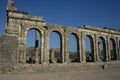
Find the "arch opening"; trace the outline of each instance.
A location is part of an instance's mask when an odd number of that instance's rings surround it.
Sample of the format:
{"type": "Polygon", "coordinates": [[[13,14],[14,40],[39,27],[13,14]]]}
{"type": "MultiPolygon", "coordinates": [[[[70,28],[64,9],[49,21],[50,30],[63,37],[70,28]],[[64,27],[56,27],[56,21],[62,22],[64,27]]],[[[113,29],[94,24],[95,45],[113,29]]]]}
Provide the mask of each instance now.
{"type": "Polygon", "coordinates": [[[111,60],[117,60],[116,50],[116,46],[115,41],[113,38],[110,38],[110,44],[109,42],[110,46],[110,54],[111,60]]]}
{"type": "Polygon", "coordinates": [[[30,64],[32,64],[37,63],[36,58],[39,58],[38,59],[38,63],[42,62],[40,61],[41,59],[41,32],[37,29],[31,28],[33,29],[29,29],[27,32],[26,41],[27,41],[26,44],[26,62],[30,64]],[[37,56],[38,57],[36,57],[36,56],[37,56]]]}
{"type": "Polygon", "coordinates": [[[77,35],[72,33],[72,34],[69,35],[69,61],[73,63],[74,62],[79,62],[79,39],[77,35]]]}
{"type": "Polygon", "coordinates": [[[106,60],[106,50],[105,39],[103,37],[99,37],[98,40],[98,51],[100,60],[105,62],[106,60]]]}
{"type": "Polygon", "coordinates": [[[56,31],[52,31],[50,34],[50,43],[49,43],[50,45],[49,52],[50,50],[49,54],[50,52],[49,57],[49,63],[62,63],[62,34],[61,36],[60,32],[56,31]]]}
{"type": "Polygon", "coordinates": [[[94,62],[94,46],[93,39],[90,35],[86,35],[85,38],[85,48],[86,58],[86,62],[94,62]]]}

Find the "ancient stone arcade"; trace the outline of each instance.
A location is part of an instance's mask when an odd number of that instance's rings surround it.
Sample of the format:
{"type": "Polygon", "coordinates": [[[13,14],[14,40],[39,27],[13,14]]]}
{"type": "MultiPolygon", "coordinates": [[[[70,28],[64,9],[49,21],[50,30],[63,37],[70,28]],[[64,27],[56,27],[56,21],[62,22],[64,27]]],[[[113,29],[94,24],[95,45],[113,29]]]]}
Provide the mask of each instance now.
{"type": "Polygon", "coordinates": [[[78,57],[76,61],[79,64],[84,63],[85,65],[86,61],[85,44],[85,38],[87,35],[90,39],[92,45],[92,49],[91,62],[99,62],[103,61],[105,62],[109,62],[113,60],[120,60],[120,31],[114,29],[108,28],[107,27],[102,29],[90,26],[83,26],[76,28],[67,26],[51,24],[47,24],[43,18],[41,17],[34,16],[30,16],[27,12],[20,11],[15,8],[14,5],[14,0],[8,0],[8,4],[6,12],[6,21],[5,32],[4,34],[0,36],[0,66],[3,68],[13,66],[19,64],[28,64],[26,58],[26,46],[27,32],[32,29],[35,29],[36,31],[36,45],[34,53],[35,53],[34,62],[35,65],[50,64],[55,64],[57,63],[54,58],[54,50],[50,50],[49,45],[49,36],[51,32],[56,32],[58,33],[60,37],[61,51],[61,59],[59,60],[60,64],[65,64],[70,63],[72,64],[70,60],[69,60],[68,41],[68,37],[71,33],[72,34],[77,38],[78,50],[78,57]],[[104,56],[103,60],[101,60],[99,50],[99,45],[98,38],[101,38],[103,42],[104,46],[104,56]],[[41,35],[41,47],[42,48],[38,49],[37,35],[38,31],[41,35]],[[110,39],[113,43],[114,51],[114,56],[111,56],[110,47],[110,39]]]}

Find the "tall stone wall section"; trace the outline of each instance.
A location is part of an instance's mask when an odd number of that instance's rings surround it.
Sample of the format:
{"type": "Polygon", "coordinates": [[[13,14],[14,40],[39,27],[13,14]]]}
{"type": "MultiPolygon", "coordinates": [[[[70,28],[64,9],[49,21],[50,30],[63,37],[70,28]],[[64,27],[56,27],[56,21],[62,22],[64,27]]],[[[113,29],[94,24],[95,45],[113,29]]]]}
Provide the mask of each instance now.
{"type": "Polygon", "coordinates": [[[3,35],[1,36],[0,37],[0,68],[4,68],[8,67],[6,68],[13,66],[16,62],[17,55],[16,57],[18,50],[18,42],[17,37],[13,36],[3,35]]]}

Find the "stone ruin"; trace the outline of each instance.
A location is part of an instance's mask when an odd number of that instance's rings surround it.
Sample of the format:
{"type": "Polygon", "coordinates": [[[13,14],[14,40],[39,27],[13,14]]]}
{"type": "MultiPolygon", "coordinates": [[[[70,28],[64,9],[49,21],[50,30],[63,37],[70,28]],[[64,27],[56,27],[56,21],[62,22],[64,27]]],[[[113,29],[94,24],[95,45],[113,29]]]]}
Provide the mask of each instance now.
{"type": "Polygon", "coordinates": [[[87,26],[85,25],[77,28],[73,27],[66,26],[54,24],[50,24],[46,23],[44,19],[42,17],[34,16],[29,15],[28,13],[23,11],[17,10],[17,9],[14,5],[14,0],[8,0],[8,3],[6,13],[6,19],[5,32],[4,34],[0,36],[0,67],[2,68],[13,67],[14,65],[21,64],[27,64],[29,65],[26,60],[26,46],[27,32],[32,29],[34,29],[38,32],[35,33],[41,33],[41,47],[39,50],[38,48],[37,38],[37,34],[36,35],[36,45],[34,53],[35,53],[34,63],[35,65],[48,64],[52,64],[50,63],[56,64],[56,62],[54,56],[54,49],[52,50],[50,50],[49,45],[49,36],[51,32],[57,32],[60,36],[60,42],[61,47],[60,52],[61,52],[60,61],[59,59],[60,64],[69,63],[71,63],[69,58],[68,41],[68,37],[71,33],[72,34],[77,38],[78,50],[78,57],[76,60],[76,62],[80,64],[83,63],[85,64],[87,61],[86,62],[85,43],[85,38],[87,35],[90,39],[92,46],[92,54],[88,57],[92,58],[90,62],[109,62],[113,60],[115,61],[120,60],[120,31],[118,30],[113,29],[105,27],[106,28],[99,28],[91,26],[87,26]],[[101,38],[103,42],[104,48],[104,55],[102,60],[101,61],[100,55],[98,38],[101,38]],[[110,39],[113,43],[114,52],[112,56],[111,57],[110,44],[110,39]]]}

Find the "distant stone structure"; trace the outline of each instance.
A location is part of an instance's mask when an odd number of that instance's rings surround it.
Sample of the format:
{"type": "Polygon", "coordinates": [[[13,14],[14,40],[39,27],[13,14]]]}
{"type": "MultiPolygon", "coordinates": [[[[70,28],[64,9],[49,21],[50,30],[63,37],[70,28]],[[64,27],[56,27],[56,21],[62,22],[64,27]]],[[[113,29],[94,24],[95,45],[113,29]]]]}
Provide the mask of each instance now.
{"type": "Polygon", "coordinates": [[[84,40],[87,35],[90,39],[92,46],[91,48],[92,52],[90,56],[89,54],[89,60],[92,62],[98,62],[100,61],[109,62],[112,60],[120,60],[120,31],[109,28],[103,28],[103,29],[85,25],[81,27],[76,28],[74,27],[65,26],[61,25],[51,24],[46,23],[44,19],[41,17],[35,16],[31,16],[26,12],[20,11],[15,8],[14,4],[14,0],[8,0],[8,3],[6,13],[6,21],[5,32],[4,34],[0,36],[0,66],[5,67],[18,64],[29,64],[27,63],[26,52],[26,46],[27,32],[32,29],[34,29],[37,31],[36,36],[36,41],[35,52],[34,63],[37,65],[44,64],[49,64],[51,63],[56,64],[55,59],[53,59],[55,54],[54,55],[54,50],[50,50],[49,45],[49,36],[51,32],[57,32],[60,36],[61,54],[59,62],[62,64],[66,63],[70,63],[69,57],[68,42],[68,36],[71,34],[73,34],[77,39],[78,56],[76,60],[72,60],[80,63],[86,63],[85,41],[86,40],[84,40]],[[99,38],[103,41],[104,47],[104,53],[103,60],[101,60],[100,56],[99,45],[98,38],[99,38]],[[41,47],[42,48],[38,49],[38,42],[37,33],[40,33],[41,37],[41,47]],[[113,55],[111,55],[110,46],[110,39],[113,43],[113,49],[114,47],[113,55]],[[50,60],[51,58],[51,62],[50,60]]]}

